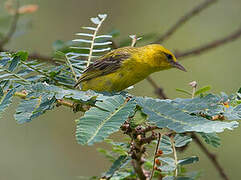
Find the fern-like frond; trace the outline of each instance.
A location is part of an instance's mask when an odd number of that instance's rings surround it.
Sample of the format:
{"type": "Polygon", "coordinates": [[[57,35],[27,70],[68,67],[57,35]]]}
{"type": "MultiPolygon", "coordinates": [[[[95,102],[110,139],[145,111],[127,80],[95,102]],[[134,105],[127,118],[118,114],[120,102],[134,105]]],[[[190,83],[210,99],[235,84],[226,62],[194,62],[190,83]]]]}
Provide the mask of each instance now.
{"type": "Polygon", "coordinates": [[[51,84],[62,85],[69,87],[73,87],[74,82],[71,78],[71,72],[67,71],[68,66],[64,65],[54,66],[50,64],[43,63],[35,60],[27,60],[28,56],[29,55],[25,52],[19,51],[21,52],[16,53],[12,55],[8,53],[0,53],[0,86],[5,90],[7,90],[10,85],[14,85],[15,86],[20,85],[18,84],[24,85],[41,81],[42,82],[47,82],[51,84]]]}
{"type": "MultiPolygon", "coordinates": [[[[72,41],[77,45],[75,45],[70,48],[78,50],[78,52],[70,52],[66,54],[67,64],[69,68],[72,72],[72,74],[78,77],[81,76],[82,73],[85,68],[88,67],[92,60],[97,58],[104,53],[105,53],[111,50],[111,47],[109,47],[112,43],[113,42],[109,40],[113,37],[110,35],[98,35],[99,30],[102,24],[106,18],[108,16],[105,14],[100,14],[96,17],[90,18],[91,22],[97,27],[82,27],[83,32],[84,31],[88,31],[89,32],[84,32],[76,33],[77,36],[81,37],[72,41]]],[[[75,76],[74,79],[76,80],[75,76]]]]}
{"type": "Polygon", "coordinates": [[[26,76],[28,73],[27,71],[23,72],[24,71],[19,71],[18,69],[20,61],[25,60],[26,56],[27,55],[23,52],[19,53],[18,53],[13,56],[7,53],[1,53],[0,56],[0,82],[8,82],[12,81],[16,82],[20,84],[27,84],[31,83],[30,80],[27,79],[26,76]]]}

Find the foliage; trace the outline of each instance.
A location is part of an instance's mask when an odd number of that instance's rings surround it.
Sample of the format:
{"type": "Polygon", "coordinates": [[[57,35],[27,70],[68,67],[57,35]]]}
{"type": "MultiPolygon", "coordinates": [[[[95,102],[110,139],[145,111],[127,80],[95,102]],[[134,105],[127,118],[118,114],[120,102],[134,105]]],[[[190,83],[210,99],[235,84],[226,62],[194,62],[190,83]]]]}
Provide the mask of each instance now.
{"type": "MultiPolygon", "coordinates": [[[[111,151],[100,149],[103,154],[110,159],[113,163],[109,170],[103,176],[103,178],[112,179],[120,179],[137,178],[137,174],[131,167],[134,160],[139,159],[129,152],[136,151],[133,144],[141,147],[156,140],[155,132],[161,133],[157,149],[159,153],[154,155],[155,161],[153,165],[152,157],[143,162],[144,166],[151,170],[152,164],[155,169],[154,177],[162,176],[164,180],[173,179],[193,179],[198,177],[198,173],[187,173],[184,167],[189,164],[196,163],[199,159],[195,156],[187,157],[183,159],[177,159],[177,154],[176,149],[186,147],[192,140],[190,133],[199,133],[206,143],[216,147],[220,146],[220,139],[217,134],[227,129],[232,130],[239,125],[237,120],[241,119],[241,89],[235,94],[229,96],[224,93],[218,94],[206,93],[211,89],[209,85],[194,91],[195,98],[182,98],[162,100],[146,97],[138,97],[131,95],[126,92],[114,93],[102,93],[91,91],[81,91],[81,89],[74,89],[74,85],[79,77],[87,66],[96,58],[110,50],[111,41],[112,35],[119,34],[114,31],[106,35],[98,35],[100,27],[108,15],[100,14],[96,17],[90,19],[95,27],[82,27],[83,32],[75,34],[81,38],[74,40],[70,43],[55,42],[55,47],[56,51],[55,56],[56,64],[52,65],[40,62],[33,59],[29,59],[27,52],[20,51],[16,53],[0,52],[0,116],[12,102],[13,95],[21,98],[15,113],[14,117],[18,123],[24,123],[29,122],[50,110],[61,105],[71,107],[74,112],[82,111],[76,123],[76,139],[79,144],[84,145],[89,145],[106,140],[110,135],[120,130],[131,137],[127,143],[118,143],[108,140],[112,147],[111,151]],[[152,131],[152,135],[147,137],[148,131],[152,131]],[[123,128],[124,124],[128,127],[123,128]]],[[[180,89],[176,90],[191,96],[192,92],[180,89]]],[[[150,34],[145,38],[152,38],[154,34],[150,34]]],[[[123,41],[124,44],[129,41],[123,41]]]]}
{"type": "Polygon", "coordinates": [[[136,104],[133,100],[131,100],[127,102],[125,98],[126,97],[120,96],[122,95],[118,95],[107,99],[105,101],[101,102],[97,102],[95,107],[90,108],[90,110],[86,112],[84,116],[80,118],[77,125],[76,134],[77,141],[81,144],[93,144],[94,142],[98,142],[102,141],[112,133],[119,130],[120,127],[129,116],[134,111],[136,104]]]}
{"type": "MultiPolygon", "coordinates": [[[[155,123],[159,128],[167,128],[179,133],[188,132],[192,131],[197,132],[211,133],[214,132],[222,132],[225,128],[232,129],[237,126],[237,121],[227,122],[215,121],[211,121],[199,116],[191,115],[195,111],[200,111],[201,103],[202,99],[198,98],[200,104],[195,104],[197,109],[194,109],[193,101],[197,100],[196,98],[190,100],[184,99],[172,100],[174,101],[168,100],[163,100],[148,98],[143,98],[140,97],[136,98],[137,104],[143,108],[143,112],[148,115],[148,120],[155,123]],[[192,107],[193,109],[189,109],[186,107],[192,107]],[[185,104],[182,103],[185,102],[185,104]]],[[[218,110],[215,107],[214,111],[218,110]]],[[[206,108],[206,104],[205,105],[206,108]]]]}

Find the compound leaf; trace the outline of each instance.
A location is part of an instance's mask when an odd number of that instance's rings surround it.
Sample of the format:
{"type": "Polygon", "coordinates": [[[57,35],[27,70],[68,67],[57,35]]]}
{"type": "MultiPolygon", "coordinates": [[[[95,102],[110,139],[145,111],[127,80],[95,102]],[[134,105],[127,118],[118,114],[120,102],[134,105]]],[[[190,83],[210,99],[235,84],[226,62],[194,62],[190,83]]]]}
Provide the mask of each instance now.
{"type": "Polygon", "coordinates": [[[112,133],[118,131],[120,127],[129,116],[134,110],[136,106],[136,103],[132,100],[131,100],[127,102],[125,97],[121,95],[117,95],[107,99],[102,102],[97,102],[95,107],[90,108],[90,110],[86,112],[84,116],[79,119],[77,126],[76,133],[76,137],[79,144],[88,144],[90,145],[96,142],[98,142],[102,141],[112,133]]]}
{"type": "Polygon", "coordinates": [[[105,173],[104,177],[108,179],[112,177],[116,172],[117,171],[121,168],[125,166],[130,160],[131,158],[126,155],[121,155],[123,156],[119,156],[119,158],[114,161],[110,169],[105,173]]]}
{"type": "Polygon", "coordinates": [[[140,107],[141,106],[143,111],[147,116],[148,114],[148,120],[152,123],[156,123],[156,125],[160,128],[167,128],[173,130],[178,133],[189,132],[193,131],[196,132],[212,133],[213,132],[221,132],[226,128],[231,130],[236,127],[237,127],[238,123],[235,121],[230,122],[212,121],[208,120],[204,118],[191,115],[183,110],[181,110],[181,106],[179,110],[176,106],[172,104],[170,100],[163,100],[148,98],[143,98],[139,97],[135,99],[140,107]]]}
{"type": "Polygon", "coordinates": [[[12,98],[16,90],[14,88],[7,92],[5,96],[1,87],[0,88],[0,117],[2,113],[11,103],[12,102],[12,98]]]}

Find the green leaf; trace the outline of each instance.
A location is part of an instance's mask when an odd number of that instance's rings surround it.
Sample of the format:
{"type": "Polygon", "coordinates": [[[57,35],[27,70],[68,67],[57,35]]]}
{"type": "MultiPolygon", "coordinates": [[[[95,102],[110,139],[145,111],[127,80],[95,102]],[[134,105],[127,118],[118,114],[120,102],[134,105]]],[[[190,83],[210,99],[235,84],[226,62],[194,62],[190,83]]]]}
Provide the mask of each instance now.
{"type": "Polygon", "coordinates": [[[238,93],[241,93],[241,86],[238,91],[238,93]]]}
{"type": "Polygon", "coordinates": [[[15,88],[14,88],[7,92],[5,96],[4,95],[2,88],[0,86],[0,118],[2,113],[12,102],[12,98],[15,92],[16,92],[15,88]]]}
{"type": "Polygon", "coordinates": [[[102,102],[97,102],[96,105],[98,107],[93,107],[88,111],[85,114],[78,122],[76,132],[76,137],[79,144],[88,144],[90,145],[96,142],[100,142],[102,141],[112,133],[118,131],[120,127],[129,116],[134,110],[136,106],[136,103],[132,100],[131,100],[127,102],[126,101],[125,97],[121,95],[117,95],[107,99],[102,102]],[[96,108],[99,107],[101,108],[96,108]]]}
{"type": "Polygon", "coordinates": [[[222,113],[225,117],[226,118],[229,120],[240,120],[241,118],[241,104],[240,104],[235,107],[230,106],[229,108],[225,108],[224,112],[222,113]]]}
{"type": "Polygon", "coordinates": [[[217,132],[221,132],[225,129],[229,129],[231,130],[236,127],[237,127],[238,123],[235,121],[230,122],[212,121],[206,119],[201,117],[193,116],[179,109],[168,100],[162,100],[149,98],[145,98],[138,97],[136,100],[139,106],[143,107],[143,111],[147,116],[148,114],[148,120],[152,123],[156,123],[156,125],[160,128],[167,128],[172,130],[178,133],[189,132],[203,132],[208,133],[217,132]]]}
{"type": "Polygon", "coordinates": [[[110,169],[105,173],[104,177],[108,179],[112,177],[116,172],[117,171],[121,168],[125,166],[131,159],[130,157],[126,155],[121,155],[123,156],[119,156],[119,158],[115,160],[110,169]]]}
{"type": "Polygon", "coordinates": [[[211,145],[217,148],[218,147],[219,147],[221,143],[221,139],[218,137],[216,133],[199,133],[206,143],[211,145]]]}
{"type": "Polygon", "coordinates": [[[129,143],[121,142],[115,142],[111,139],[105,139],[105,142],[111,145],[112,147],[112,154],[115,153],[119,155],[125,155],[129,154],[127,152],[129,149],[129,143]]]}
{"type": "Polygon", "coordinates": [[[175,180],[177,178],[173,176],[166,176],[162,179],[165,180],[175,180]]]}
{"type": "Polygon", "coordinates": [[[134,173],[129,172],[117,172],[109,179],[112,180],[123,180],[128,179],[126,178],[130,176],[134,173]]]}
{"type": "Polygon", "coordinates": [[[192,94],[191,93],[187,91],[182,89],[176,88],[176,91],[186,94],[191,96],[192,94]]]}
{"type": "Polygon", "coordinates": [[[9,71],[14,71],[17,67],[21,59],[20,56],[16,56],[12,59],[11,63],[8,68],[9,71]]]}
{"type": "Polygon", "coordinates": [[[165,135],[163,135],[160,143],[159,149],[161,149],[164,155],[165,154],[169,154],[173,152],[172,147],[171,141],[169,137],[165,135]]]}
{"type": "Polygon", "coordinates": [[[158,157],[159,161],[160,159],[164,164],[164,165],[157,167],[160,168],[162,171],[167,172],[172,171],[176,169],[175,160],[173,158],[167,157],[158,157]]]}
{"type": "Polygon", "coordinates": [[[199,89],[195,92],[195,96],[197,96],[197,95],[205,93],[211,89],[211,86],[207,86],[203,87],[199,89]]]}
{"type": "Polygon", "coordinates": [[[4,95],[3,89],[0,87],[0,101],[1,99],[4,95]]]}
{"type": "Polygon", "coordinates": [[[170,102],[177,108],[187,112],[191,114],[192,113],[201,113],[199,112],[213,114],[215,115],[221,113],[219,112],[223,112],[223,106],[221,106],[222,98],[219,96],[211,94],[208,95],[203,97],[198,97],[191,99],[185,99],[177,98],[170,102]]]}
{"type": "Polygon", "coordinates": [[[195,115],[203,114],[207,116],[206,118],[214,116],[218,115],[222,115],[228,120],[236,120],[241,119],[241,107],[240,105],[236,106],[231,106],[227,108],[222,104],[232,99],[232,96],[228,96],[225,94],[223,92],[221,96],[210,94],[204,97],[197,97],[193,99],[181,99],[179,98],[172,101],[171,102],[174,106],[190,114],[197,114],[195,115]]]}
{"type": "Polygon", "coordinates": [[[18,52],[14,54],[13,53],[13,57],[19,57],[22,61],[26,61],[28,58],[28,53],[24,51],[20,51],[18,52]]]}
{"type": "Polygon", "coordinates": [[[195,156],[191,157],[189,157],[182,160],[180,160],[178,161],[178,165],[185,165],[195,163],[200,160],[199,159],[199,158],[195,156]]]}
{"type": "Polygon", "coordinates": [[[165,177],[161,179],[166,180],[175,180],[177,178],[173,176],[165,176],[165,177]]]}
{"type": "Polygon", "coordinates": [[[140,108],[137,107],[137,110],[136,110],[134,115],[133,118],[130,119],[130,123],[129,121],[131,127],[134,128],[138,126],[139,125],[144,124],[142,123],[146,122],[147,116],[142,112],[140,108]]]}
{"type": "MultiPolygon", "coordinates": [[[[53,108],[55,106],[53,106],[56,101],[56,100],[53,93],[47,94],[39,94],[37,98],[36,97],[36,93],[34,93],[35,97],[36,98],[25,99],[27,100],[22,100],[19,105],[14,116],[17,122],[21,124],[26,122],[30,122],[32,119],[37,117],[44,113],[45,113],[46,110],[49,110],[53,108]]],[[[32,94],[30,93],[27,98],[32,96],[32,94]]]]}
{"type": "Polygon", "coordinates": [[[105,158],[112,162],[115,161],[115,157],[113,156],[115,156],[112,152],[107,150],[103,148],[97,148],[97,151],[103,155],[104,155],[105,158]]]}
{"type": "Polygon", "coordinates": [[[180,134],[176,134],[174,138],[175,142],[175,147],[180,147],[184,146],[192,141],[192,138],[188,136],[180,134]]]}
{"type": "MultiPolygon", "coordinates": [[[[35,83],[37,84],[29,85],[25,85],[24,87],[28,92],[29,93],[34,92],[38,94],[45,93],[51,94],[52,93],[54,94],[56,99],[64,99],[62,98],[69,99],[73,99],[77,101],[84,102],[86,102],[92,100],[104,100],[113,96],[114,95],[119,95],[120,93],[115,94],[105,93],[98,93],[94,91],[83,91],[68,89],[64,89],[60,87],[52,85],[50,85],[46,83],[35,83]]],[[[123,92],[122,94],[124,94],[123,92]]]]}
{"type": "Polygon", "coordinates": [[[90,18],[93,23],[98,25],[99,23],[100,25],[100,19],[97,17],[94,17],[90,18]]]}
{"type": "Polygon", "coordinates": [[[91,63],[90,59],[91,60],[98,57],[105,52],[110,50],[112,48],[108,47],[112,44],[112,41],[110,41],[111,35],[98,35],[98,33],[99,29],[106,18],[108,16],[105,14],[99,14],[97,15],[99,16],[90,18],[91,22],[92,22],[97,26],[95,27],[82,27],[85,31],[88,30],[91,32],[79,33],[75,34],[81,37],[78,39],[73,39],[74,45],[70,48],[74,49],[72,51],[67,53],[66,56],[73,67],[72,69],[77,72],[77,76],[80,76],[89,63],[91,63]],[[83,63],[83,61],[87,56],[88,62],[83,63]],[[79,68],[79,73],[75,70],[79,68]],[[88,39],[85,38],[87,37],[88,39]]]}

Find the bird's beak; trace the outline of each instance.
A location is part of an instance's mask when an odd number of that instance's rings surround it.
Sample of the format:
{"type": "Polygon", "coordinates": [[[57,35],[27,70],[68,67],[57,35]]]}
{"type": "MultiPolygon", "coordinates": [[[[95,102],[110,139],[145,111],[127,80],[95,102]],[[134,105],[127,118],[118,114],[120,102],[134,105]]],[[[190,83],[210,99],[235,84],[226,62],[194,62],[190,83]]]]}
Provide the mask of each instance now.
{"type": "Polygon", "coordinates": [[[172,66],[181,70],[185,72],[187,72],[187,71],[180,63],[176,62],[175,61],[172,65],[172,66]]]}

